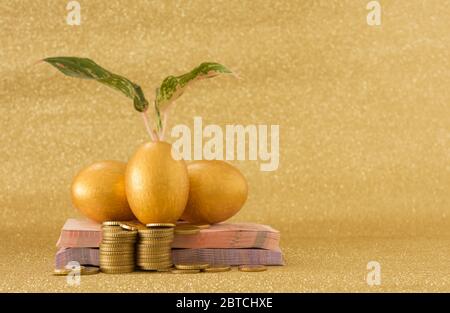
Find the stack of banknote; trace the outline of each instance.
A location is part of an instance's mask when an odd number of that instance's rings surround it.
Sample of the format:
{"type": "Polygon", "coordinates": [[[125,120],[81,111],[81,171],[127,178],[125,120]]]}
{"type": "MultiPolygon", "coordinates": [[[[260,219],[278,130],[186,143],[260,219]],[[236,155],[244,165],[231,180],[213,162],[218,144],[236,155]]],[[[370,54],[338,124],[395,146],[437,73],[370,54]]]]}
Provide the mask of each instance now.
{"type": "MultiPolygon", "coordinates": [[[[247,223],[219,223],[200,230],[194,234],[176,233],[172,243],[172,258],[174,263],[202,263],[226,265],[258,264],[265,265],[284,265],[283,255],[279,246],[280,232],[266,225],[247,223]]],[[[63,268],[69,261],[77,261],[83,265],[99,265],[99,246],[102,240],[102,228],[101,224],[85,219],[68,219],[64,225],[57,243],[57,250],[55,261],[56,268],[63,268]]]]}

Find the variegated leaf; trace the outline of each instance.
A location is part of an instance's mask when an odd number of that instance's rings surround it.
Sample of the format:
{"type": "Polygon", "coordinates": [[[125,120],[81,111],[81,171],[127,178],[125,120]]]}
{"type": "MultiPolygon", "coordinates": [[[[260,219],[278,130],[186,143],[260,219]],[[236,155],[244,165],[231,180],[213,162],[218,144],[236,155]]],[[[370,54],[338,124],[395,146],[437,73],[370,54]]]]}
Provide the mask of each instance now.
{"type": "Polygon", "coordinates": [[[108,71],[100,66],[90,59],[86,58],[70,57],[53,57],[42,60],[50,64],[66,75],[72,77],[84,79],[92,79],[121,92],[125,95],[133,100],[134,107],[137,111],[142,112],[146,110],[148,106],[148,102],[146,99],[140,86],[137,85],[126,78],[108,71]]]}
{"type": "Polygon", "coordinates": [[[189,85],[198,80],[203,79],[214,77],[221,74],[232,74],[232,72],[224,66],[218,63],[206,62],[201,64],[188,73],[178,76],[169,76],[164,79],[159,89],[159,94],[157,98],[157,104],[158,110],[163,111],[167,109],[171,102],[172,102],[182,95],[184,91],[189,85]]]}

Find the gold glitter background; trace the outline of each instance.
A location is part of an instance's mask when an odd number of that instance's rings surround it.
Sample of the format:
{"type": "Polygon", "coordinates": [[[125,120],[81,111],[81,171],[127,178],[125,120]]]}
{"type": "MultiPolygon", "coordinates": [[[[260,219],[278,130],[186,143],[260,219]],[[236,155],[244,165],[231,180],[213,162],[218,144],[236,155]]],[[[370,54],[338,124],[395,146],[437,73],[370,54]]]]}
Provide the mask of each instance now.
{"type": "Polygon", "coordinates": [[[374,28],[366,24],[366,0],[266,1],[93,1],[81,0],[82,26],[69,26],[65,23],[67,0],[47,1],[0,1],[0,116],[0,182],[1,242],[0,291],[365,291],[413,291],[450,290],[449,260],[450,252],[450,55],[450,2],[437,0],[382,0],[382,25],[374,28]],[[69,189],[72,177],[83,167],[95,161],[107,159],[127,160],[137,146],[147,138],[140,116],[133,110],[131,100],[97,83],[66,78],[48,65],[35,63],[43,57],[69,55],[90,57],[108,69],[125,76],[142,85],[149,99],[157,85],[169,74],[180,74],[205,61],[218,61],[237,71],[243,79],[219,78],[199,83],[180,98],[169,126],[184,123],[192,127],[194,116],[201,116],[205,124],[280,124],[280,168],[273,172],[260,172],[258,161],[234,161],[249,180],[250,194],[246,205],[233,220],[267,223],[280,230],[287,266],[274,268],[264,273],[232,273],[186,276],[142,273],[83,277],[80,287],[68,287],[64,278],[51,276],[56,241],[65,219],[77,215],[70,202],[69,189]],[[382,286],[371,288],[365,283],[366,263],[372,260],[380,261],[382,268],[382,286]]]}

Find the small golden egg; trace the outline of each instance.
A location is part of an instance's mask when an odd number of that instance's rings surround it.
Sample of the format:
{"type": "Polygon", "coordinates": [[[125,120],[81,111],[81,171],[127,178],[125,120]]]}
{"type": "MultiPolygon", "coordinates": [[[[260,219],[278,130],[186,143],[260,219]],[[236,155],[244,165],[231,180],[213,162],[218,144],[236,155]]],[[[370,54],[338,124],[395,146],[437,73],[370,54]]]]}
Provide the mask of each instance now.
{"type": "Polygon", "coordinates": [[[135,218],[128,204],[125,189],[125,176],[126,164],[118,161],[101,161],[93,164],[81,170],[74,179],[71,189],[72,199],[73,205],[83,213],[87,217],[98,222],[110,220],[130,220],[135,218]]]}
{"type": "Polygon", "coordinates": [[[226,162],[218,160],[203,160],[191,162],[187,167],[189,178],[189,197],[187,206],[181,218],[192,223],[205,223],[209,224],[218,223],[227,220],[238,212],[242,207],[247,199],[248,191],[247,181],[238,169],[226,162]]]}

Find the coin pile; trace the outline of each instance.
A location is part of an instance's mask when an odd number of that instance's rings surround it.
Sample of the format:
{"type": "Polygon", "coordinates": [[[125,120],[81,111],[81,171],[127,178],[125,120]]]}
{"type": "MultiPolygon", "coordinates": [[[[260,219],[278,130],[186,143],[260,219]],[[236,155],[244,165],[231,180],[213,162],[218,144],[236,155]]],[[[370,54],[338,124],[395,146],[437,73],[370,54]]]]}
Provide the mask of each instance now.
{"type": "Polygon", "coordinates": [[[172,267],[171,246],[174,236],[174,224],[166,223],[154,223],[150,224],[147,224],[145,229],[138,229],[138,235],[139,239],[136,248],[136,265],[142,270],[147,270],[166,271],[172,267]]]}
{"type": "Polygon", "coordinates": [[[102,229],[102,241],[100,245],[100,270],[105,273],[114,274],[133,272],[135,265],[135,260],[134,256],[135,250],[134,246],[136,241],[137,231],[132,226],[114,221],[103,222],[102,229]]]}

